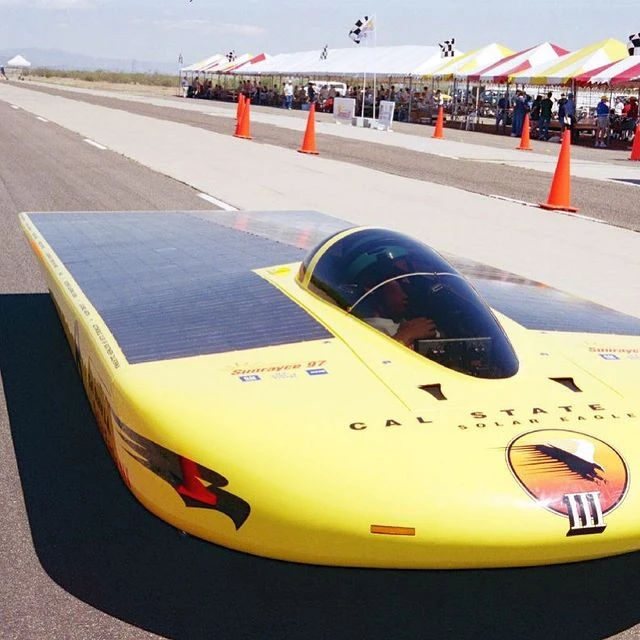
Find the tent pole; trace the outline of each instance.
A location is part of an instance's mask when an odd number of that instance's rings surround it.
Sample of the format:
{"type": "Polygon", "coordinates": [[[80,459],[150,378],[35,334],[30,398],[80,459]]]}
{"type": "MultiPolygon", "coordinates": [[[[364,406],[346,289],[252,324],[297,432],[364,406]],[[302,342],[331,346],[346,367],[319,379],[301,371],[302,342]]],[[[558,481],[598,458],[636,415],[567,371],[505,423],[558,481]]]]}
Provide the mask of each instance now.
{"type": "Polygon", "coordinates": [[[457,86],[457,79],[454,75],[453,84],[453,92],[452,90],[454,105],[452,111],[452,118],[453,120],[457,120],[458,108],[458,101],[456,100],[457,86]]]}
{"type": "Polygon", "coordinates": [[[505,92],[505,110],[502,122],[502,133],[506,136],[506,123],[507,117],[509,110],[509,105],[510,101],[509,96],[509,81],[507,80],[505,92]]]}
{"type": "MultiPolygon", "coordinates": [[[[376,70],[374,65],[373,78],[373,91],[372,114],[372,120],[375,121],[376,115],[376,70]]],[[[374,49],[377,44],[377,20],[374,15],[374,24],[375,26],[373,34],[374,34],[374,49]]]]}
{"type": "Polygon", "coordinates": [[[409,96],[408,109],[407,122],[410,123],[411,121],[412,96],[412,75],[410,75],[409,78],[409,96]]]}

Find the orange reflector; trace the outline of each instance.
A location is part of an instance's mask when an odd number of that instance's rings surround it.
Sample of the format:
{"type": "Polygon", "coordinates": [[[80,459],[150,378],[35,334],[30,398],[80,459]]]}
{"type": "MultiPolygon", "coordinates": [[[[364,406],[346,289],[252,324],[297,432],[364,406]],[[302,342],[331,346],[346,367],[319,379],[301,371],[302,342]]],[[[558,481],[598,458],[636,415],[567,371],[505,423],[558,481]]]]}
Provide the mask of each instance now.
{"type": "Polygon", "coordinates": [[[415,528],[411,527],[388,526],[386,525],[373,525],[373,523],[370,527],[370,532],[373,534],[398,535],[415,536],[415,528]]]}

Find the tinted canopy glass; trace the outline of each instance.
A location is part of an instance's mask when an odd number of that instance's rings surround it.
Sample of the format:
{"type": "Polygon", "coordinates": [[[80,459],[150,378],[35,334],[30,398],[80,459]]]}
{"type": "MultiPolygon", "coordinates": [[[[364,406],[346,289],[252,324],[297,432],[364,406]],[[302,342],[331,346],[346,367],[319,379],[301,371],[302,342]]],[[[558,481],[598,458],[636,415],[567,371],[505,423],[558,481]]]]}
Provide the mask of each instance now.
{"type": "Polygon", "coordinates": [[[518,368],[518,361],[510,342],[493,313],[465,278],[440,255],[428,246],[398,232],[381,229],[362,228],[351,230],[316,247],[304,260],[300,272],[300,279],[310,290],[378,329],[397,339],[403,336],[402,342],[429,359],[466,374],[486,378],[501,378],[514,375],[518,368]]]}

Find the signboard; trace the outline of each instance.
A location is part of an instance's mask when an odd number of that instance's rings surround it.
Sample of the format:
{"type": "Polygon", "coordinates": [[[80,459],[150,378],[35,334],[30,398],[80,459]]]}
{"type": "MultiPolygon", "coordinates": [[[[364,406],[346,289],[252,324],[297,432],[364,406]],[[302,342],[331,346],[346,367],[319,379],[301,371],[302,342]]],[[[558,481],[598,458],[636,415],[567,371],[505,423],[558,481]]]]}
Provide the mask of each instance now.
{"type": "Polygon", "coordinates": [[[395,102],[383,100],[380,101],[377,125],[377,129],[391,131],[391,125],[392,125],[395,107],[395,102]]]}
{"type": "Polygon", "coordinates": [[[335,122],[341,124],[347,124],[351,125],[355,112],[355,98],[347,98],[337,97],[334,99],[333,114],[335,122]]]}

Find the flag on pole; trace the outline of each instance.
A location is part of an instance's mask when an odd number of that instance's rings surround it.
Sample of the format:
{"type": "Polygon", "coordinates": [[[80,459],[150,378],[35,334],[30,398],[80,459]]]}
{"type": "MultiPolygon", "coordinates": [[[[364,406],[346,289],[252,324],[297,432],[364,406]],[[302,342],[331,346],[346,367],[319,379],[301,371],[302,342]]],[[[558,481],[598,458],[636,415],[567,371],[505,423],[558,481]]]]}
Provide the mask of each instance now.
{"type": "Polygon", "coordinates": [[[325,44],[323,48],[320,55],[320,60],[326,60],[328,57],[328,44],[325,44]]]}
{"type": "Polygon", "coordinates": [[[441,50],[441,57],[444,58],[455,57],[455,39],[451,37],[451,40],[447,40],[442,43],[438,43],[441,50]]]}
{"type": "Polygon", "coordinates": [[[368,35],[374,33],[375,29],[374,18],[372,17],[364,16],[364,18],[357,20],[353,28],[349,32],[349,37],[358,45],[362,40],[366,39],[368,35]]]}
{"type": "Polygon", "coordinates": [[[236,58],[236,55],[235,50],[232,50],[227,53],[226,57],[229,62],[233,62],[236,58]]]}
{"type": "Polygon", "coordinates": [[[640,56],[640,33],[636,33],[629,36],[628,52],[630,56],[640,56]]]}
{"type": "Polygon", "coordinates": [[[180,53],[178,59],[179,64],[183,64],[183,57],[182,53],[180,53]]]}

